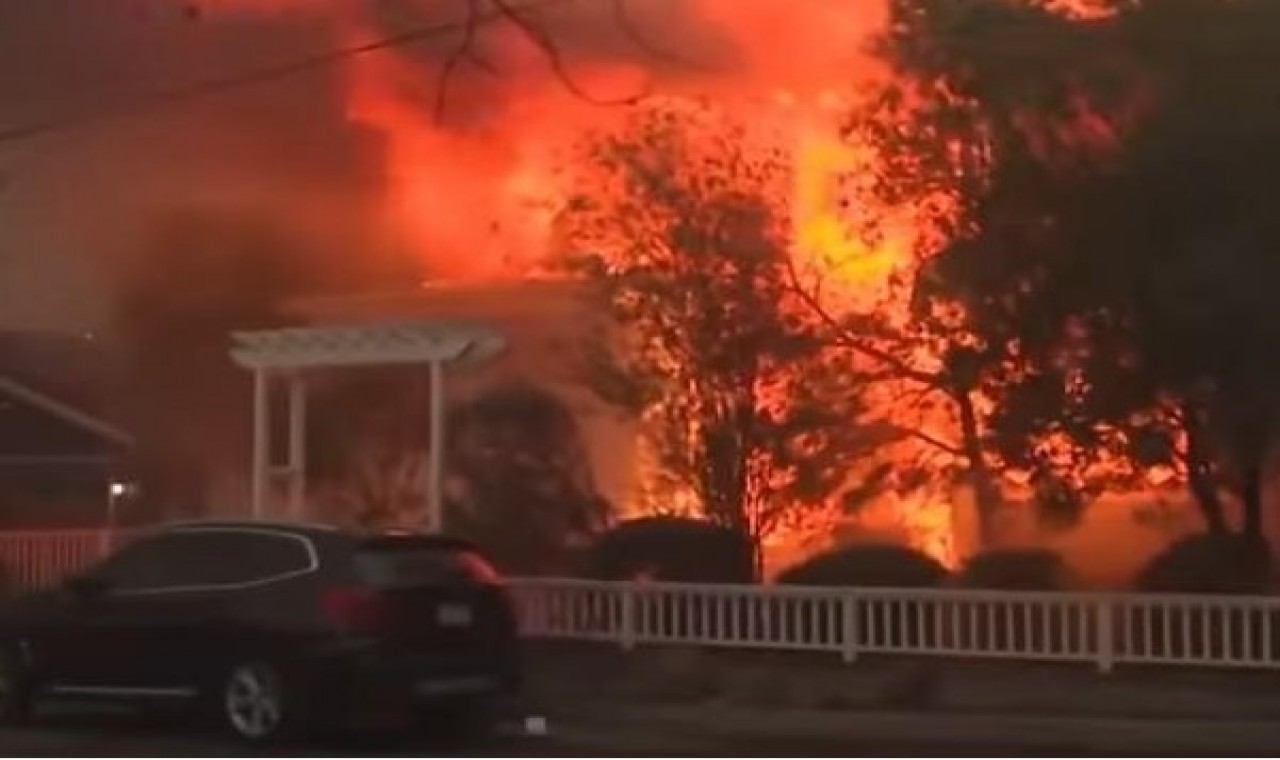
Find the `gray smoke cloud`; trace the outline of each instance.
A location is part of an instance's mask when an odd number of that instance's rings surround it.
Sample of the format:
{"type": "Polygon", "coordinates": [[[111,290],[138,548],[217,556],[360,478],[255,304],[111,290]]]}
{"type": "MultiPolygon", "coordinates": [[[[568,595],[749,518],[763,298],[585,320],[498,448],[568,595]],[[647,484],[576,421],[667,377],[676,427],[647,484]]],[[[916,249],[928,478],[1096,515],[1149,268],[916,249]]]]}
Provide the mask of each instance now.
{"type": "MultiPolygon", "coordinates": [[[[109,307],[114,282],[148,233],[169,214],[196,207],[234,216],[241,213],[273,216],[303,239],[324,241],[333,256],[392,255],[371,229],[386,171],[380,135],[347,119],[346,69],[339,64],[191,101],[0,145],[0,324],[77,325],[96,323],[109,307]]],[[[150,0],[0,0],[0,130],[71,120],[157,93],[295,60],[348,44],[351,28],[372,37],[461,18],[462,2],[424,1],[311,0],[307,3],[150,0]]],[[[450,116],[457,125],[473,117],[499,118],[506,93],[501,68],[491,74],[468,64],[450,81],[450,116]]],[[[596,10],[544,18],[575,64],[629,48],[608,37],[610,23],[596,10]]],[[[423,70],[414,92],[404,94],[430,108],[440,64],[458,42],[444,37],[395,51],[423,70]]],[[[487,36],[479,44],[498,60],[497,39],[487,36]]]]}
{"type": "MultiPolygon", "coordinates": [[[[353,259],[402,258],[410,254],[380,232],[377,221],[388,179],[386,136],[349,118],[350,65],[335,65],[19,141],[0,142],[0,325],[93,326],[109,309],[115,285],[149,235],[170,215],[192,211],[271,218],[327,265],[353,259]]],[[[0,130],[69,119],[135,100],[140,94],[163,92],[311,56],[340,46],[464,18],[467,0],[0,0],[0,130]]],[[[630,0],[623,17],[612,0],[582,0],[544,9],[534,19],[554,42],[574,80],[604,99],[636,94],[631,89],[599,89],[589,75],[603,65],[644,68],[654,86],[692,89],[747,76],[773,73],[782,85],[819,46],[781,45],[781,37],[810,27],[833,29],[832,19],[864,16],[875,0],[630,0]],[[743,40],[761,38],[779,54],[765,58],[743,40]],[[725,22],[730,16],[753,21],[744,27],[725,22]]],[[[546,94],[558,84],[530,41],[509,25],[487,29],[475,43],[480,63],[464,62],[451,80],[442,130],[491,130],[532,87],[546,94]]],[[[456,34],[397,48],[392,54],[411,67],[398,95],[428,113],[434,108],[440,67],[459,44],[456,34]]],[[[838,59],[820,61],[836,80],[844,76],[838,59]]]]}
{"type": "MultiPolygon", "coordinates": [[[[231,215],[249,212],[284,219],[301,236],[359,239],[362,220],[382,181],[378,138],[345,121],[341,74],[331,69],[0,145],[0,324],[94,324],[108,309],[115,278],[151,231],[171,213],[200,207],[231,215]]],[[[0,128],[72,120],[138,97],[328,49],[336,43],[334,22],[316,15],[254,17],[225,14],[190,16],[181,3],[113,0],[0,0],[0,128]]]]}

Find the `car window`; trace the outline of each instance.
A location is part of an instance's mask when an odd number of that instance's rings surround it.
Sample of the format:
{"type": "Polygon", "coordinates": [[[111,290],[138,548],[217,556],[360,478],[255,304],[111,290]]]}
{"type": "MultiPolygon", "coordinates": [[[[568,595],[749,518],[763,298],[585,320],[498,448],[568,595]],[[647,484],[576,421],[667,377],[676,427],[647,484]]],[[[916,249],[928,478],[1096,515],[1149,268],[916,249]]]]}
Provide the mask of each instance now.
{"type": "Polygon", "coordinates": [[[235,535],[236,547],[236,560],[228,570],[243,580],[251,580],[275,577],[307,570],[312,567],[314,560],[310,545],[306,540],[296,536],[284,534],[246,532],[235,535]]]}
{"type": "Polygon", "coordinates": [[[499,573],[478,553],[470,550],[404,543],[391,545],[367,545],[359,549],[354,558],[355,570],[362,580],[373,585],[388,587],[421,586],[453,583],[458,581],[491,584],[500,581],[499,573]]]}
{"type": "Polygon", "coordinates": [[[113,589],[128,590],[154,587],[163,583],[175,553],[168,536],[139,539],[117,552],[103,563],[93,574],[113,589]]]}
{"type": "Polygon", "coordinates": [[[302,538],[286,534],[231,530],[199,529],[173,532],[136,542],[106,563],[99,574],[112,588],[120,591],[161,590],[168,588],[214,587],[255,582],[309,569],[312,564],[310,545],[302,538]]]}

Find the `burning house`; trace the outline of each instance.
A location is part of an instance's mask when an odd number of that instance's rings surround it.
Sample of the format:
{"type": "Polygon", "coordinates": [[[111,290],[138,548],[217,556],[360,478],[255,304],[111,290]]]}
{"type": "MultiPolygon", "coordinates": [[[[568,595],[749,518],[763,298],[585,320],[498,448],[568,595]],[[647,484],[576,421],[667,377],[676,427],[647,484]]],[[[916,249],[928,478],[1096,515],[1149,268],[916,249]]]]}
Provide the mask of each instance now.
{"type": "MultiPolygon", "coordinates": [[[[599,495],[611,508],[611,519],[643,514],[680,512],[689,508],[680,493],[653,489],[652,475],[643,453],[637,420],[600,399],[588,385],[582,361],[585,341],[602,316],[584,296],[584,285],[565,279],[538,278],[518,281],[432,286],[412,291],[295,300],[289,309],[299,323],[317,327],[434,321],[479,323],[504,335],[508,347],[502,354],[477,366],[450,371],[447,386],[447,407],[456,411],[509,387],[535,389],[562,407],[571,420],[575,441],[569,446],[583,490],[599,495]]],[[[410,367],[387,371],[374,368],[313,374],[309,379],[317,421],[337,407],[346,407],[340,446],[355,458],[326,477],[323,464],[310,476],[309,511],[328,520],[345,521],[381,508],[396,514],[389,519],[420,524],[426,479],[422,468],[428,460],[424,433],[429,426],[421,396],[405,389],[424,388],[426,368],[410,367]],[[400,464],[382,468],[370,479],[379,481],[384,491],[352,485],[363,478],[352,467],[353,460],[373,460],[360,447],[376,450],[390,442],[401,449],[384,452],[400,464]],[[411,429],[368,437],[361,433],[394,396],[391,415],[411,429]],[[344,395],[339,389],[358,374],[384,374],[384,385],[351,385],[355,395],[344,395]]],[[[914,541],[950,560],[963,510],[947,503],[930,509],[885,493],[855,519],[835,522],[815,532],[783,534],[771,542],[767,556],[772,567],[832,541],[880,539],[914,541]]],[[[446,488],[458,489],[456,455],[466,444],[466,433],[451,426],[446,450],[446,488]]],[[[309,447],[333,447],[313,436],[309,447]]]]}
{"type": "MultiPolygon", "coordinates": [[[[208,0],[178,32],[165,18],[147,27],[94,6],[95,38],[141,50],[135,38],[155,42],[175,76],[200,82],[210,61],[231,72],[261,68],[257,54],[224,60],[248,33],[268,52],[367,49],[296,79],[281,79],[187,111],[159,114],[135,133],[113,132],[80,148],[97,160],[102,175],[131,177],[131,183],[93,198],[104,217],[143,213],[146,225],[175,208],[249,210],[279,223],[302,250],[318,239],[326,246],[308,265],[338,270],[333,258],[393,261],[432,286],[398,290],[352,282],[356,294],[302,299],[289,304],[293,323],[318,325],[463,318],[491,325],[508,337],[510,350],[493,362],[457,373],[447,385],[454,409],[501,388],[534,388],[568,412],[572,425],[556,414],[529,417],[569,431],[582,442],[564,444],[584,465],[566,477],[581,491],[599,494],[621,514],[680,506],[680,493],[644,494],[646,475],[633,421],[603,403],[577,377],[575,356],[584,331],[600,317],[581,301],[578,284],[537,275],[544,258],[565,248],[560,216],[567,200],[583,191],[579,144],[620,124],[632,103],[651,95],[688,103],[712,102],[735,121],[767,133],[791,169],[781,207],[797,263],[820,282],[833,303],[893,320],[908,317],[907,283],[916,269],[916,229],[910,213],[870,208],[871,219],[858,218],[858,184],[872,179],[867,151],[846,141],[843,129],[858,88],[881,73],[865,51],[868,38],[886,24],[885,4],[866,0],[661,0],[627,3],[549,3],[536,15],[546,40],[502,19],[466,33],[466,2],[347,3],[341,0],[208,0]],[[369,45],[370,40],[404,38],[412,44],[369,45]],[[875,222],[877,240],[860,234],[866,222],[875,222]]],[[[806,535],[782,535],[776,554],[812,550],[826,542],[872,538],[902,539],[953,566],[977,544],[972,490],[963,481],[954,412],[909,382],[885,382],[867,393],[878,417],[910,434],[874,453],[900,477],[857,511],[806,535]]],[[[423,497],[423,389],[408,370],[391,379],[371,370],[367,386],[333,372],[316,376],[311,499],[315,516],[343,518],[405,512],[410,522],[423,497]],[[368,453],[364,466],[379,473],[354,494],[330,475],[348,467],[332,449],[344,448],[368,453]],[[384,442],[365,445],[369,425],[383,429],[384,442]],[[368,406],[371,422],[352,410],[368,406]]],[[[185,448],[209,458],[217,448],[220,487],[209,503],[244,504],[246,488],[221,474],[245,469],[247,432],[226,421],[246,400],[236,398],[207,412],[185,448]]],[[[939,356],[924,349],[910,356],[913,371],[938,373],[939,356]]],[[[92,73],[91,49],[68,56],[92,73]]]]}

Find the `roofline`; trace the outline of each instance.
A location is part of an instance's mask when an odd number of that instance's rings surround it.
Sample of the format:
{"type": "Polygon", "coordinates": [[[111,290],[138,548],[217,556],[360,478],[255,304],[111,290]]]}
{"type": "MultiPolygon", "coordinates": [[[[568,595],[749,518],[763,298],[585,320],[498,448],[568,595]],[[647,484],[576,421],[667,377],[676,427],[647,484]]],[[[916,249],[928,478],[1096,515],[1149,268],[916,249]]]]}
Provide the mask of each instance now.
{"type": "Polygon", "coordinates": [[[436,320],[388,324],[361,323],[232,333],[232,358],[239,365],[254,370],[360,366],[418,363],[474,363],[492,358],[506,349],[506,339],[495,330],[476,323],[436,320]]]}
{"type": "Polygon", "coordinates": [[[136,443],[134,437],[125,431],[113,425],[16,380],[0,373],[0,393],[7,393],[47,413],[73,425],[122,446],[133,447],[136,443]]]}

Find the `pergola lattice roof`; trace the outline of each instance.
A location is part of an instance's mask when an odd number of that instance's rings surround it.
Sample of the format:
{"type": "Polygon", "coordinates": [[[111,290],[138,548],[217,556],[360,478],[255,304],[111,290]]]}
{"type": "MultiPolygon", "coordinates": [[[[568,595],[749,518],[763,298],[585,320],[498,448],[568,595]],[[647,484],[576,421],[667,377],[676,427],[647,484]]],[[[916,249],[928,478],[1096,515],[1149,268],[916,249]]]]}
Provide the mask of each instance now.
{"type": "Polygon", "coordinates": [[[506,348],[506,340],[497,331],[478,324],[433,321],[390,325],[374,324],[291,328],[233,333],[231,355],[235,362],[249,369],[291,369],[441,362],[455,363],[484,361],[500,353],[506,348]]]}

